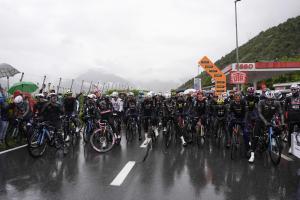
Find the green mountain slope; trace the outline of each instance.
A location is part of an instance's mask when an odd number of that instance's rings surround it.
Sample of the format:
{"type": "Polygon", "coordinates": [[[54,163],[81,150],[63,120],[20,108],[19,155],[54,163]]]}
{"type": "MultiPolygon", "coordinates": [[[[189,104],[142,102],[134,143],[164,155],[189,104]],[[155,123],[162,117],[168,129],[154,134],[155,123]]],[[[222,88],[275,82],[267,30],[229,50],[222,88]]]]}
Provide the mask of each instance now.
{"type": "MultiPolygon", "coordinates": [[[[300,16],[293,18],[289,19],[285,22],[260,33],[255,37],[240,47],[239,50],[240,62],[244,62],[269,61],[300,61],[300,16]]],[[[275,77],[271,79],[265,80],[268,86],[271,87],[275,83],[282,82],[286,82],[300,80],[300,72],[293,73],[278,77],[275,77]]],[[[236,62],[235,49],[228,54],[214,63],[221,68],[236,62]]],[[[202,85],[206,86],[211,84],[210,78],[204,71],[198,76],[202,78],[202,85]]],[[[193,78],[179,87],[180,88],[189,88],[193,86],[193,78]]]]}

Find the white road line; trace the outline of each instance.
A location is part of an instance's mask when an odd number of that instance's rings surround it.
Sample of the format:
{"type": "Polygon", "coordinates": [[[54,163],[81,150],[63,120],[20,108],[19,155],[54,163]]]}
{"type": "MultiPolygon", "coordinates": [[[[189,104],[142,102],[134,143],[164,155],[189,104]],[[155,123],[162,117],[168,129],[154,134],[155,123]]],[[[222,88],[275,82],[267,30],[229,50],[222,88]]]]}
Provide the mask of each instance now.
{"type": "Polygon", "coordinates": [[[281,157],[286,160],[289,161],[293,161],[293,159],[289,157],[284,155],[285,154],[281,154],[281,157]]]}
{"type": "Polygon", "coordinates": [[[136,162],[134,161],[129,161],[123,168],[111,183],[110,185],[115,186],[120,186],[123,182],[131,170],[134,166],[136,162]]]}
{"type": "Polygon", "coordinates": [[[27,144],[24,145],[10,149],[0,152],[0,155],[8,152],[13,151],[18,149],[23,148],[29,145],[27,144]]]}
{"type": "Polygon", "coordinates": [[[146,138],[142,144],[141,144],[140,148],[146,148],[150,142],[151,140],[151,138],[146,138]]]}

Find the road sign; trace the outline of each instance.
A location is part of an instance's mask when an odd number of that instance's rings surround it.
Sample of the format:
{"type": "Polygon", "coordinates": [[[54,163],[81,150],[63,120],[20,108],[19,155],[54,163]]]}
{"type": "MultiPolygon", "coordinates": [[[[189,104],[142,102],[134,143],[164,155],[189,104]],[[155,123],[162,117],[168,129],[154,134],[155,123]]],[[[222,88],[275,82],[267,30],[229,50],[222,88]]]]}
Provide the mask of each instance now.
{"type": "Polygon", "coordinates": [[[247,81],[247,74],[245,72],[237,71],[235,72],[231,72],[230,75],[230,83],[233,84],[245,84],[247,81]]]}
{"type": "Polygon", "coordinates": [[[224,73],[206,56],[204,56],[198,63],[212,78],[214,80],[216,92],[217,95],[221,95],[224,92],[226,92],[226,77],[224,73]]]}

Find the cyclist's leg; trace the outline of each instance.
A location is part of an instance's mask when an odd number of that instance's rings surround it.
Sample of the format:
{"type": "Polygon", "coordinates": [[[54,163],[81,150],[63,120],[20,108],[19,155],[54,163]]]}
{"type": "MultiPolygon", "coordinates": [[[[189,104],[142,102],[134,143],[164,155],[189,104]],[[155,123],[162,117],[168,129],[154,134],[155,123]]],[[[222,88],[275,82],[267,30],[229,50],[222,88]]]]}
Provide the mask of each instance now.
{"type": "Polygon", "coordinates": [[[233,128],[235,124],[235,119],[231,119],[228,126],[228,130],[229,142],[230,143],[232,138],[233,128]]]}
{"type": "Polygon", "coordinates": [[[148,133],[149,125],[148,123],[149,119],[148,121],[149,117],[148,116],[144,116],[144,118],[142,122],[143,124],[143,126],[145,137],[146,140],[148,137],[148,133]]]}

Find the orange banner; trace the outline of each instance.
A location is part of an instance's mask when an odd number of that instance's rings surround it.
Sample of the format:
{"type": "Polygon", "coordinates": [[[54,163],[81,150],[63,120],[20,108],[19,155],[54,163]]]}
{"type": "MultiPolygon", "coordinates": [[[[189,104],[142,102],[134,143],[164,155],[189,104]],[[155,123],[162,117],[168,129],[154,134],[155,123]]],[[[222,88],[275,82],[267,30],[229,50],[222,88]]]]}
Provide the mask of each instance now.
{"type": "Polygon", "coordinates": [[[226,92],[226,77],[224,73],[206,56],[204,56],[198,63],[198,65],[202,67],[215,81],[215,91],[217,95],[221,95],[222,93],[226,92]]]}

